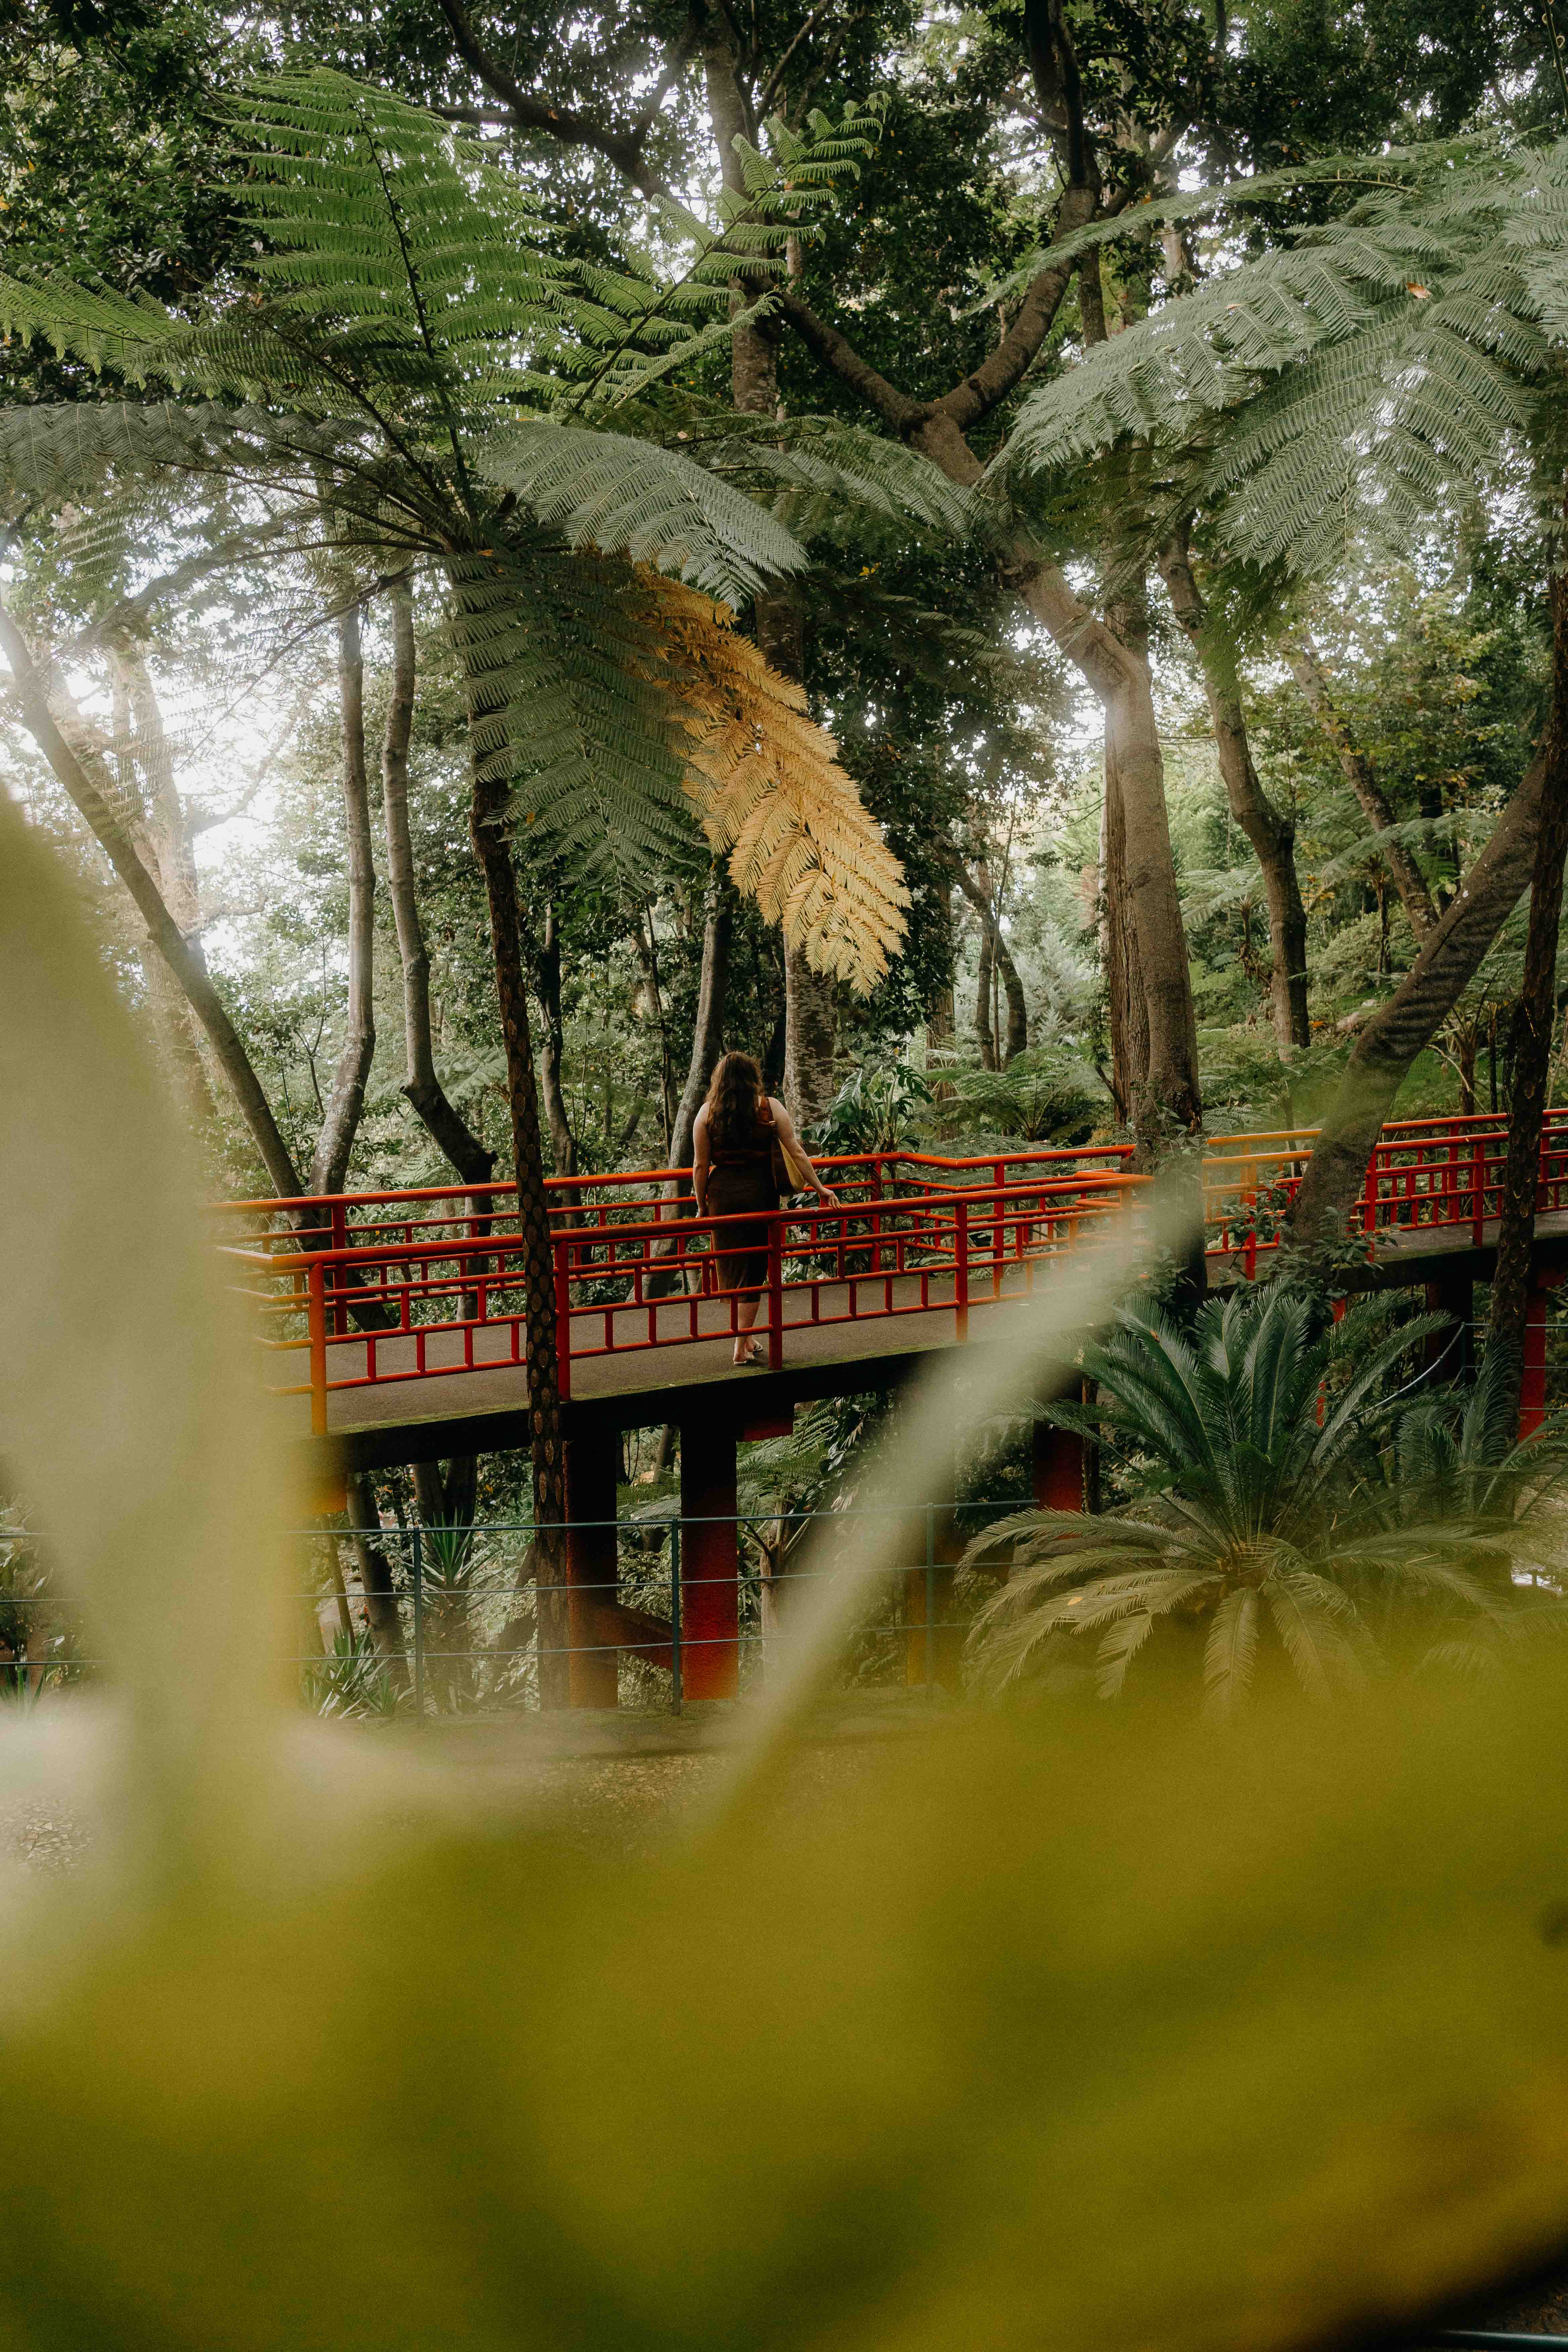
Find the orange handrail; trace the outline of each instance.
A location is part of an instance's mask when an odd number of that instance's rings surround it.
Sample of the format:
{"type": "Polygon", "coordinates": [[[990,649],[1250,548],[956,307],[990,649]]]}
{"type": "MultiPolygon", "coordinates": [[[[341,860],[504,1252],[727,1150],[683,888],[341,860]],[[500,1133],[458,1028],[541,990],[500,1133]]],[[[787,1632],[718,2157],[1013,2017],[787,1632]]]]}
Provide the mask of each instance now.
{"type": "MultiPolygon", "coordinates": [[[[728,1229],[768,1226],[765,1314],[756,1327],[776,1368],[790,1328],[951,1311],[956,1338],[967,1337],[982,1273],[991,1302],[1021,1294],[1039,1261],[1077,1244],[1085,1227],[1134,1205],[1150,1179],[1126,1167],[1132,1147],[1117,1143],[952,1156],[908,1150],[824,1156],[818,1164],[838,1181],[840,1200],[726,1217],[669,1216],[669,1189],[690,1172],[655,1169],[551,1180],[555,1316],[563,1394],[569,1394],[574,1360],[732,1335],[742,1292],[715,1280],[728,1229]]],[[[310,1395],[313,1430],[325,1432],[331,1391],[527,1361],[514,1185],[495,1181],[214,1204],[222,1221],[289,1219],[289,1229],[244,1232],[216,1244],[228,1263],[266,1279],[247,1292],[284,1336],[263,1339],[268,1351],[306,1352],[310,1378],[279,1392],[310,1395]],[[318,1213],[328,1246],[301,1248],[300,1213],[318,1213]]],[[[1374,1146],[1355,1214],[1371,1245],[1380,1233],[1466,1225],[1478,1244],[1500,1191],[1507,1114],[1482,1111],[1390,1122],[1374,1146]]],[[[1268,1220],[1297,1187],[1317,1130],[1300,1128],[1209,1138],[1202,1171],[1214,1250],[1231,1255],[1248,1276],[1278,1242],[1268,1220]]],[[[1568,1205],[1568,1111],[1554,1111],[1542,1139],[1542,1201],[1568,1205]]]]}

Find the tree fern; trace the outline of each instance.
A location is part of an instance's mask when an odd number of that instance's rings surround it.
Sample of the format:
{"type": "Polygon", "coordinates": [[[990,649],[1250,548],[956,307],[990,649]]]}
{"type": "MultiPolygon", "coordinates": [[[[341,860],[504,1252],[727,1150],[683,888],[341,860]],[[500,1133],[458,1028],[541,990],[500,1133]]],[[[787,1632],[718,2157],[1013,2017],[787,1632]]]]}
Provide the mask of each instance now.
{"type": "Polygon", "coordinates": [[[681,318],[708,315],[736,277],[761,282],[868,140],[866,117],[775,132],[775,153],[746,158],[746,187],[712,229],[687,220],[698,258],[668,298],[627,278],[574,270],[553,252],[533,201],[446,124],[384,93],[321,70],[268,79],[229,104],[238,168],[229,194],[259,244],[247,283],[197,319],[76,282],[0,280],[0,323],[123,383],[178,395],[11,415],[0,434],[9,483],[17,500],[98,492],[98,529],[135,528],[135,487],[152,476],[216,484],[250,500],[237,560],[286,562],[310,588],[301,617],[422,560],[445,572],[481,769],[512,786],[515,814],[578,851],[635,869],[690,840],[694,810],[742,879],[815,961],[868,988],[902,932],[899,874],[822,735],[731,630],[731,607],[806,562],[800,542],[767,505],[685,454],[596,429],[587,419],[641,383],[637,370],[680,352],[681,318]]]}
{"type": "Polygon", "coordinates": [[[1025,404],[1001,466],[1016,480],[1082,464],[1126,440],[1154,446],[1173,463],[1180,500],[1213,509],[1224,545],[1244,562],[1326,571],[1353,538],[1406,551],[1420,523],[1524,465],[1535,467],[1544,520],[1560,475],[1560,348],[1568,331],[1568,141],[1540,155],[1498,153],[1460,163],[1438,150],[1407,184],[1362,200],[1342,219],[1302,231],[1284,248],[1213,276],[1034,393],[1025,404]]]}

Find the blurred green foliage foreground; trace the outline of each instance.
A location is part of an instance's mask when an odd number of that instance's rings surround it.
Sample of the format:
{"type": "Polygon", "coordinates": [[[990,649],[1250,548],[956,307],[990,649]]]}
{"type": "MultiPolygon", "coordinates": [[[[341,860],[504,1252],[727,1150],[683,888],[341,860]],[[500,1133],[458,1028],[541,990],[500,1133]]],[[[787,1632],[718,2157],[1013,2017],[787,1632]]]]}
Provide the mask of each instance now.
{"type": "Polygon", "coordinates": [[[0,2201],[7,2251],[0,2346],[145,2351],[466,2347],[1248,2347],[1344,2343],[1520,2270],[1568,2237],[1568,1662],[1490,1675],[1462,1697],[1407,1682],[1319,1712],[1284,1698],[1218,1727],[1155,1697],[1121,1711],[957,1717],[815,1796],[793,1782],[786,1748],[739,1766],[729,1799],[640,1860],[563,1849],[537,1824],[400,1801],[395,1761],[353,1734],[304,1733],[269,1688],[288,1480],[258,1437],[242,1349],[202,1262],[193,1190],[127,1029],[40,847],[0,804],[0,1203],[5,1249],[0,1454],[75,1573],[121,1675],[115,1718],[37,1709],[0,1743],[0,1796],[81,1741],[118,1803],[89,1871],[8,1893],[0,1984],[0,2201]]]}

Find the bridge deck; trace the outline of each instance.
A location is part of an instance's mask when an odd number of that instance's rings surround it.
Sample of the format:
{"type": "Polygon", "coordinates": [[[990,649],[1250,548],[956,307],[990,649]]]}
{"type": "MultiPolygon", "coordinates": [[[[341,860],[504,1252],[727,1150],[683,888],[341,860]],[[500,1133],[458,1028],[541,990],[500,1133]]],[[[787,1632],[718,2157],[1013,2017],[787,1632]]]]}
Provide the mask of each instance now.
{"type": "MultiPolygon", "coordinates": [[[[773,1372],[734,1370],[726,1302],[696,1301],[700,1339],[684,1339],[693,1302],[680,1297],[658,1304],[659,1345],[636,1346],[647,1335],[648,1308],[609,1309],[616,1351],[573,1358],[571,1414],[631,1426],[680,1417],[680,1404],[694,1391],[727,1395],[745,1416],[750,1394],[759,1419],[801,1395],[831,1393],[897,1377],[925,1353],[957,1344],[951,1272],[927,1277],[929,1307],[920,1309],[919,1276],[867,1276],[820,1287],[816,1322],[805,1298],[786,1295],[783,1370],[773,1372]]],[[[357,1461],[384,1463],[450,1445],[458,1424],[490,1424],[465,1437],[475,1447],[525,1443],[521,1421],[529,1402],[526,1369],[506,1360],[485,1366],[485,1352],[505,1356],[505,1330],[481,1328],[473,1332],[476,1369],[387,1378],[413,1370],[415,1341],[395,1335],[377,1340],[378,1378],[373,1385],[328,1390],[328,1439],[357,1461]]],[[[1375,1259],[1346,1277],[1351,1288],[1411,1286],[1447,1276],[1487,1279],[1495,1252],[1496,1219],[1487,1221],[1479,1249],[1468,1225],[1380,1234],[1375,1259]]],[[[1008,1265],[994,1297],[991,1265],[972,1291],[968,1312],[969,1339],[981,1342],[1049,1262],[1008,1265]]],[[[1548,1263],[1568,1258],[1568,1210],[1537,1217],[1537,1252],[1548,1263]]],[[[350,1377],[363,1367],[363,1341],[328,1345],[327,1380],[350,1377]]],[[[461,1364],[463,1334],[437,1331],[426,1339],[426,1362],[461,1364]]],[[[275,1400],[292,1436],[309,1437],[310,1397],[300,1394],[275,1400]]],[[[1243,1277],[1240,1254],[1210,1256],[1209,1281],[1218,1288],[1243,1277]]]]}

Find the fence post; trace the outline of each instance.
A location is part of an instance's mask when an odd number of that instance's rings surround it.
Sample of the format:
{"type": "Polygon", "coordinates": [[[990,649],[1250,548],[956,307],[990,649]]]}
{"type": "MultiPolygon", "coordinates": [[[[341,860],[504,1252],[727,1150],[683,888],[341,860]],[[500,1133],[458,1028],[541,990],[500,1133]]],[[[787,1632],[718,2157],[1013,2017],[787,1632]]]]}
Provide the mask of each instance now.
{"type": "Polygon", "coordinates": [[[327,1431],[325,1296],[325,1269],[319,1256],[312,1259],[308,1267],[308,1318],[311,1430],[313,1435],[324,1435],[327,1431]]]}
{"type": "Polygon", "coordinates": [[[411,1528],[412,1558],[414,1676],[416,1721],[423,1725],[426,1715],[425,1692],[425,1662],[421,1529],[416,1525],[411,1528]]]}
{"type": "Polygon", "coordinates": [[[551,1238],[554,1275],[554,1304],[556,1332],[558,1395],[563,1402],[571,1398],[571,1344],[570,1277],[566,1253],[572,1244],[567,1237],[553,1234],[551,1238]]]}
{"type": "Polygon", "coordinates": [[[1478,1249],[1483,1245],[1485,1212],[1485,1143],[1481,1132],[1478,1130],[1472,1135],[1470,1150],[1471,1167],[1472,1245],[1478,1249]]]}
{"type": "Polygon", "coordinates": [[[969,1203],[961,1196],[955,1202],[954,1225],[955,1246],[955,1333],[958,1342],[966,1341],[968,1337],[969,1276],[969,1203]]]}
{"type": "Polygon", "coordinates": [[[770,1370],[782,1370],[784,1360],[783,1296],[782,1273],[784,1211],[773,1213],[770,1221],[767,1280],[768,1284],[768,1360],[770,1370]]]}
{"type": "Polygon", "coordinates": [[[683,1697],[680,1524],[678,1519],[670,1524],[670,1566],[671,1586],[670,1607],[672,1692],[671,1711],[678,1716],[682,1712],[683,1697]]]}

